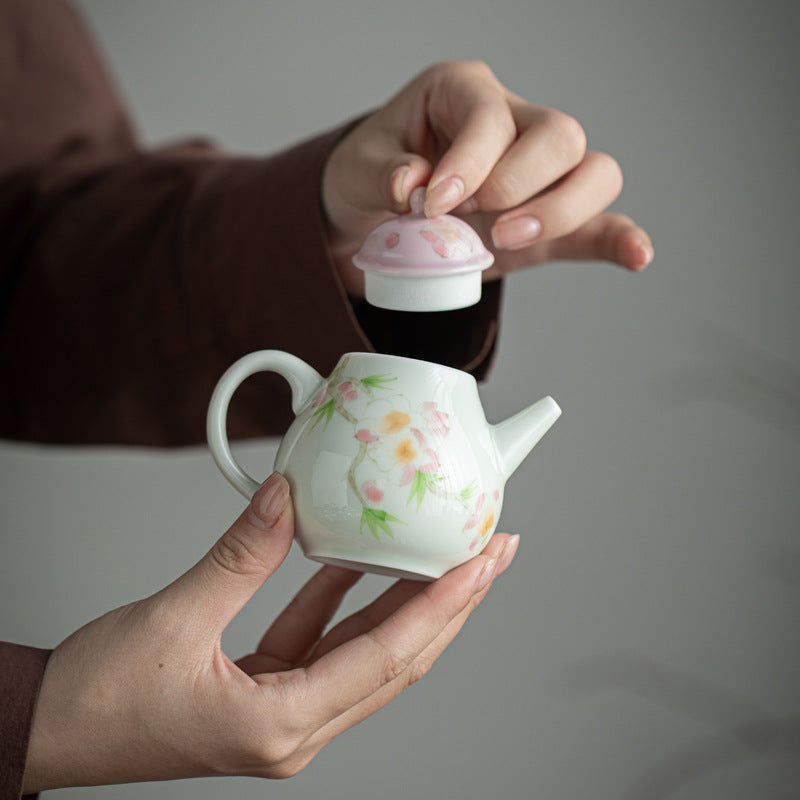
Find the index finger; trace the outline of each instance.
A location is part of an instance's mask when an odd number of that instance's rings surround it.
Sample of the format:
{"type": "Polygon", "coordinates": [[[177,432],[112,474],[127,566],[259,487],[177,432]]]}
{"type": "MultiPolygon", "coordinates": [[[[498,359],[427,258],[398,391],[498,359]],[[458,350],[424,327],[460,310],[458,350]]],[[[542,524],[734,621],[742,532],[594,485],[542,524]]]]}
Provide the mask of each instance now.
{"type": "Polygon", "coordinates": [[[517,128],[506,92],[490,72],[492,80],[461,74],[444,81],[431,93],[427,108],[430,127],[449,142],[429,180],[425,208],[426,214],[431,217],[448,212],[475,193],[516,138],[517,128]]]}
{"type": "Polygon", "coordinates": [[[348,710],[397,678],[441,633],[469,603],[472,597],[488,585],[497,565],[497,557],[479,555],[429,585],[375,628],[340,646],[313,663],[305,671],[305,678],[317,699],[316,708],[310,709],[319,727],[348,710]]]}

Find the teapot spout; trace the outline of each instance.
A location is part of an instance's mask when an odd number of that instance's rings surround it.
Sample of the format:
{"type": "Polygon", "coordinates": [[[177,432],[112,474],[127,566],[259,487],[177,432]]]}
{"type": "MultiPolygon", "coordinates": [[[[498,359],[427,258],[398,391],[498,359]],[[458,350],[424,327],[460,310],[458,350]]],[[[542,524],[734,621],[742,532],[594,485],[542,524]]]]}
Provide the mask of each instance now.
{"type": "Polygon", "coordinates": [[[506,420],[490,427],[491,433],[501,462],[500,467],[506,481],[540,440],[561,414],[561,409],[551,396],[542,399],[506,420]]]}

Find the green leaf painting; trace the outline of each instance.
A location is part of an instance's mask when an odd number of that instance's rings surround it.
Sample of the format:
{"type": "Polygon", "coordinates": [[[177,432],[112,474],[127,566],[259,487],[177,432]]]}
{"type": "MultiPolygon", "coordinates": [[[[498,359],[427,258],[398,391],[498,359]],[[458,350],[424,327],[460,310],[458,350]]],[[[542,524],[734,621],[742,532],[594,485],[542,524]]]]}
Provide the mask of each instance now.
{"type": "Polygon", "coordinates": [[[391,388],[385,384],[387,384],[398,379],[388,374],[379,374],[377,375],[373,375],[360,379],[362,384],[371,388],[386,389],[391,388]]]}
{"type": "Polygon", "coordinates": [[[474,479],[467,487],[460,492],[460,497],[464,500],[468,501],[474,496],[478,489],[478,488],[474,479]]]}
{"type": "Polygon", "coordinates": [[[411,484],[410,494],[406,504],[410,504],[416,497],[417,503],[417,510],[418,512],[428,490],[436,483],[443,480],[443,476],[435,474],[429,474],[417,470],[411,484]]]}
{"type": "Polygon", "coordinates": [[[362,531],[365,524],[368,526],[373,536],[378,540],[380,540],[378,531],[380,530],[393,539],[393,533],[389,523],[393,522],[405,524],[402,520],[383,510],[363,507],[360,524],[360,531],[362,531]]]}
{"type": "Polygon", "coordinates": [[[327,427],[335,412],[335,403],[332,398],[315,410],[312,416],[314,422],[311,428],[313,430],[320,421],[324,419],[325,420],[323,429],[327,427]]]}

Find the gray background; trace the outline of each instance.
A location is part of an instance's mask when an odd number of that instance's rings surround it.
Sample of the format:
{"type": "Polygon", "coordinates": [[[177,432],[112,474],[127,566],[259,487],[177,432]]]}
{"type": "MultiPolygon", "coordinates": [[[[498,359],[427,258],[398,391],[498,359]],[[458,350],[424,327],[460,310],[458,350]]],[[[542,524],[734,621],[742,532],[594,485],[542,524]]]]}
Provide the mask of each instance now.
{"type": "MultiPolygon", "coordinates": [[[[511,480],[500,527],[523,535],[517,560],[427,678],[375,717],[335,741],[299,776],[287,782],[227,779],[61,791],[62,797],[395,798],[726,798],[795,799],[800,791],[800,391],[797,253],[799,5],[773,2],[517,0],[369,3],[81,0],[149,141],[207,132],[237,150],[268,152],[380,103],[421,68],[443,58],[481,58],[520,95],[567,110],[584,124],[591,148],[611,151],[626,171],[626,185],[618,205],[652,231],[657,260],[638,277],[601,265],[550,265],[509,279],[497,368],[481,392],[491,422],[550,392],[565,414],[511,480]]],[[[204,448],[174,451],[48,448],[2,443],[0,447],[0,637],[48,647],[108,608],[157,590],[200,556],[240,510],[241,498],[220,478],[204,448]]],[[[269,620],[314,568],[297,550],[225,635],[232,656],[250,649],[269,620]]],[[[269,472],[275,441],[243,445],[237,452],[254,471],[269,472]]],[[[386,585],[386,579],[367,578],[346,607],[352,610],[386,585]]]]}

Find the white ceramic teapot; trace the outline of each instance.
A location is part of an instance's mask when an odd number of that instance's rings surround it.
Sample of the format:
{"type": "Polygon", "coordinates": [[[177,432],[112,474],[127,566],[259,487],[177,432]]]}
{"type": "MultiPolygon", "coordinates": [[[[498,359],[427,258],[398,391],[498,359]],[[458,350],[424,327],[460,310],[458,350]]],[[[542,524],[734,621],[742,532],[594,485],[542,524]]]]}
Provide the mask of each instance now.
{"type": "Polygon", "coordinates": [[[259,371],[275,371],[290,383],[295,419],[282,440],[273,466],[290,482],[296,517],[296,536],[306,556],[317,561],[390,576],[434,579],[480,552],[488,542],[500,516],[505,481],[561,414],[557,403],[548,396],[500,424],[491,425],[485,419],[474,377],[459,370],[409,358],[367,353],[345,354],[327,380],[302,360],[285,352],[268,350],[251,353],[235,363],[220,379],[209,405],[207,427],[210,449],[224,476],[248,499],[261,485],[242,470],[231,453],[226,431],[226,415],[231,396],[244,379],[259,371]]]}

